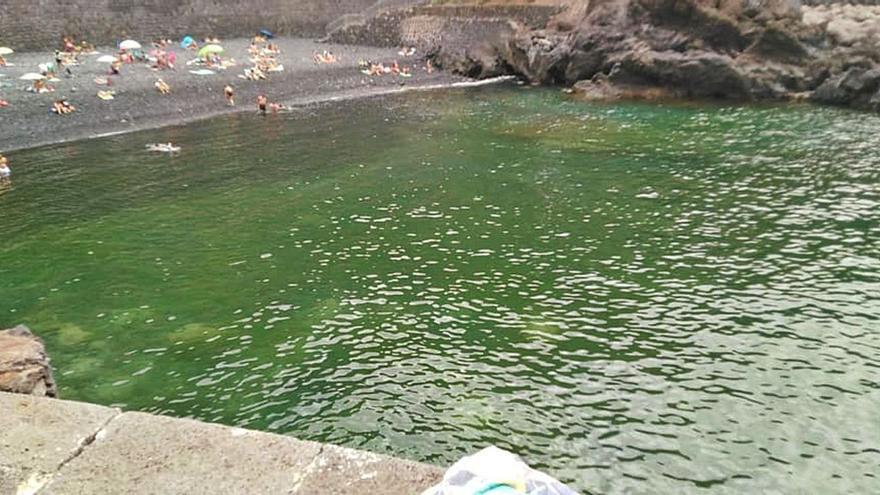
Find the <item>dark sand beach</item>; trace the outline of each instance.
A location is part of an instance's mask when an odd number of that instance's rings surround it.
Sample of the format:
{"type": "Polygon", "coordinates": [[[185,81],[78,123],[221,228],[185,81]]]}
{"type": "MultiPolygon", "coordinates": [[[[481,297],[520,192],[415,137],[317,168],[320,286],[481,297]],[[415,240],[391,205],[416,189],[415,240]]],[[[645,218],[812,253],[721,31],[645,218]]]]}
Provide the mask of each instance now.
{"type": "Polygon", "coordinates": [[[98,48],[98,54],[80,55],[80,65],[70,67],[73,75],[59,74],[52,93],[36,94],[24,91],[31,83],[18,79],[25,73],[38,71],[38,65],[55,59],[52,52],[17,53],[7,57],[10,66],[0,68],[0,98],[8,101],[10,106],[0,109],[0,152],[102,135],[176,124],[238,111],[256,112],[255,98],[260,94],[266,94],[270,101],[296,106],[343,98],[363,97],[405,89],[414,89],[466,82],[463,78],[439,71],[427,72],[420,54],[402,58],[395,49],[325,44],[303,39],[284,38],[273,40],[282,50],[277,59],[284,67],[284,72],[273,72],[265,81],[249,81],[239,77],[251,64],[247,50],[250,39],[223,40],[224,59],[235,59],[237,65],[210,75],[195,75],[189,71],[204,68],[186,63],[196,57],[193,52],[175,48],[178,56],[176,69],[157,71],[142,63],[124,65],[121,75],[112,77],[111,87],[96,84],[95,79],[108,77],[109,64],[96,61],[101,55],[115,54],[116,50],[108,47],[98,48]],[[403,66],[412,67],[412,77],[407,78],[395,75],[369,76],[358,71],[358,61],[364,59],[388,64],[396,60],[403,66]],[[77,108],[76,112],[63,116],[50,113],[52,102],[64,97],[77,108]],[[339,58],[337,63],[321,64],[314,62],[314,54],[326,50],[333,52],[339,58]],[[228,107],[222,90],[228,83],[235,88],[237,106],[228,107]],[[160,77],[171,86],[171,95],[161,95],[153,85],[160,77]],[[97,92],[103,90],[115,91],[115,99],[106,101],[97,98],[97,92]]]}

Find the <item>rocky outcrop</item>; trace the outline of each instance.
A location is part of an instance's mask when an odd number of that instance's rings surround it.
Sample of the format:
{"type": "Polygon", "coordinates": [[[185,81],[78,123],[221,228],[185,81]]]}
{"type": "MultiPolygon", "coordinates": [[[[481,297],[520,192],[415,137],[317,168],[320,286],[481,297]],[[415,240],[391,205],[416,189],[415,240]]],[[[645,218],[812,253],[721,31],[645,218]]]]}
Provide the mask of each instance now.
{"type": "Polygon", "coordinates": [[[815,90],[814,99],[819,102],[835,105],[868,108],[880,111],[880,67],[867,68],[861,67],[852,67],[845,72],[828,78],[815,90]]]}
{"type": "Polygon", "coordinates": [[[479,51],[448,50],[441,46],[433,52],[437,64],[468,75],[513,73],[537,84],[567,85],[586,98],[619,98],[704,97],[742,99],[809,99],[822,103],[880,110],[880,89],[877,76],[880,72],[880,8],[862,6],[801,7],[800,0],[570,0],[561,2],[568,8],[541,27],[514,25],[507,36],[479,44],[479,51]]]}
{"type": "Polygon", "coordinates": [[[42,341],[31,333],[26,326],[18,326],[12,329],[0,331],[0,391],[53,397],[57,397],[57,389],[53,378],[48,356],[42,341]]]}

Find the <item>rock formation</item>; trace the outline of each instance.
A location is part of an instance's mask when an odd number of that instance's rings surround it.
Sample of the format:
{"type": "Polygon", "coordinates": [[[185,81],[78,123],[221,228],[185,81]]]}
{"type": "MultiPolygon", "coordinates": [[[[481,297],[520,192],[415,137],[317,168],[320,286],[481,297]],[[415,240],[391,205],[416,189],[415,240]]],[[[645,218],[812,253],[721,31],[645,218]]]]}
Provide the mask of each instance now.
{"type": "Polygon", "coordinates": [[[880,111],[880,6],[832,6],[802,7],[799,0],[559,0],[564,9],[541,28],[511,21],[511,27],[477,43],[471,42],[466,50],[441,36],[427,47],[436,64],[475,77],[515,74],[537,84],[567,85],[588,98],[636,98],[703,97],[746,99],[796,99],[880,111]]]}
{"type": "Polygon", "coordinates": [[[0,391],[54,397],[58,396],[48,357],[42,341],[31,333],[26,326],[18,326],[12,329],[0,331],[0,391]]]}

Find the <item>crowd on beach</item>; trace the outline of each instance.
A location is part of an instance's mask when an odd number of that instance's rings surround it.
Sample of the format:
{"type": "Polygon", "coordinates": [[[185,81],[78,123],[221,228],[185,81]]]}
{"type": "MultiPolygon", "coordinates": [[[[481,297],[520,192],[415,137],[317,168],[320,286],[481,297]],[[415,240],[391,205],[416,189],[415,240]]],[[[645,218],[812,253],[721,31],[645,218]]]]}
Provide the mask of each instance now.
{"type": "MultiPolygon", "coordinates": [[[[22,75],[19,79],[29,83],[23,90],[36,94],[55,93],[63,78],[73,78],[77,67],[85,62],[87,56],[99,56],[96,61],[107,65],[106,73],[94,78],[97,99],[108,101],[117,97],[114,81],[124,76],[131,66],[144,65],[156,73],[179,70],[178,51],[188,59],[185,64],[191,74],[205,76],[238,66],[234,58],[225,58],[225,50],[218,38],[206,38],[200,42],[187,35],[179,43],[168,39],[156,39],[147,49],[134,39],[119,42],[114,53],[101,55],[90,42],[64,37],[52,60],[37,65],[37,70],[22,75]]],[[[281,62],[282,49],[274,40],[270,32],[263,31],[251,39],[247,51],[249,63],[237,77],[249,81],[262,81],[270,78],[271,74],[286,70],[281,62]]],[[[376,77],[381,76],[412,77],[414,68],[395,61],[388,63],[371,60],[359,60],[358,69],[365,76],[376,77]]],[[[256,110],[262,116],[287,110],[283,104],[271,101],[268,95],[261,93],[255,99],[256,110]]],[[[66,96],[53,99],[48,111],[60,117],[76,113],[78,109],[66,96]]],[[[340,63],[340,58],[330,50],[314,51],[312,59],[315,64],[326,65],[340,63]]],[[[0,154],[0,184],[10,184],[11,172],[8,159],[0,154]]],[[[232,83],[223,85],[222,92],[226,104],[231,107],[236,106],[236,90],[232,83]]],[[[158,74],[153,86],[160,95],[172,94],[172,86],[158,74]]],[[[14,52],[11,48],[0,47],[0,69],[11,66],[14,52]]],[[[147,147],[151,151],[175,151],[179,149],[169,143],[147,147]]],[[[414,57],[416,48],[408,47],[397,52],[403,58],[414,57]]],[[[0,112],[11,104],[0,92],[0,112]]],[[[434,71],[433,67],[428,60],[423,68],[428,74],[434,71]]]]}
{"type": "MultiPolygon", "coordinates": [[[[237,62],[231,58],[224,58],[224,49],[218,38],[206,38],[201,44],[190,36],[185,36],[178,44],[169,39],[156,39],[148,50],[135,40],[126,40],[119,43],[115,54],[101,56],[97,61],[108,64],[107,75],[93,79],[96,85],[107,87],[96,92],[97,97],[102,100],[113,100],[117,94],[112,89],[114,78],[123,77],[126,65],[143,64],[156,71],[176,70],[178,57],[176,48],[193,53],[194,57],[185,63],[191,73],[197,75],[208,75],[237,66],[237,62]]],[[[70,78],[73,74],[72,69],[81,64],[84,56],[99,55],[94,46],[86,41],[77,41],[69,36],[62,39],[61,49],[55,51],[54,60],[38,65],[38,72],[25,73],[20,79],[30,82],[25,90],[37,94],[52,93],[56,91],[55,83],[61,82],[59,75],[70,78]]],[[[284,65],[280,62],[281,48],[272,39],[271,33],[263,31],[251,40],[248,51],[250,65],[238,77],[245,80],[258,81],[267,80],[272,73],[285,71],[284,65]]],[[[406,78],[413,76],[413,67],[402,65],[396,60],[388,64],[370,60],[360,60],[358,66],[360,72],[370,77],[390,75],[406,78]]],[[[63,97],[52,102],[50,111],[58,115],[67,115],[76,111],[76,107],[63,97]]],[[[330,50],[313,53],[313,61],[317,64],[336,64],[340,59],[330,50]]],[[[162,77],[158,77],[153,85],[160,95],[169,95],[173,89],[162,77]]],[[[225,101],[231,106],[235,105],[234,88],[227,84],[223,90],[225,101]]],[[[14,53],[12,49],[0,47],[0,67],[8,65],[7,57],[14,53]]],[[[408,47],[397,52],[402,57],[413,57],[417,51],[414,47],[408,47]]],[[[10,106],[8,101],[0,97],[0,109],[10,106]]],[[[428,73],[434,72],[429,60],[424,67],[428,73]]]]}

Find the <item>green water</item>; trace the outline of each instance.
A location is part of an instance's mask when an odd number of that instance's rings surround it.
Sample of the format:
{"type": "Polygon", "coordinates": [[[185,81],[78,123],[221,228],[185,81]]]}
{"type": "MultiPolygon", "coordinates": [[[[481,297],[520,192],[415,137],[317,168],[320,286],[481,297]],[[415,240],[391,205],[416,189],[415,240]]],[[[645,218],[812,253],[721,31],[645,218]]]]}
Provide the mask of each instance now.
{"type": "Polygon", "coordinates": [[[572,101],[553,91],[509,88],[415,94],[336,104],[263,119],[247,114],[174,128],[13,153],[14,184],[0,193],[0,327],[24,322],[47,340],[63,397],[243,426],[445,464],[490,443],[509,449],[586,493],[868,493],[880,491],[880,131],[879,117],[812,107],[593,105],[572,101]],[[168,141],[184,146],[180,156],[149,155],[144,144],[168,141]]]}

